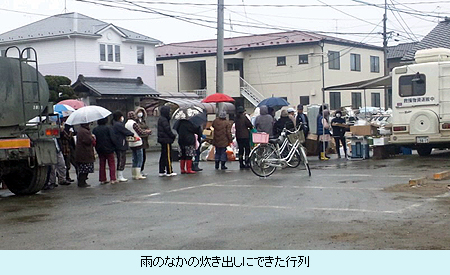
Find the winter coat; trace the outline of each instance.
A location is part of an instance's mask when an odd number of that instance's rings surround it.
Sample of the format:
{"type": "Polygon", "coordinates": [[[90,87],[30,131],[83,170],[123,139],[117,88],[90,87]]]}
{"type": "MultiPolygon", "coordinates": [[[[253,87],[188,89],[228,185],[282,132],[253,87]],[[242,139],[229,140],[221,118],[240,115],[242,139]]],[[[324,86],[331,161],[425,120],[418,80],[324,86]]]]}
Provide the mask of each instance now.
{"type": "Polygon", "coordinates": [[[145,131],[142,130],[137,123],[137,117],[134,111],[130,111],[129,113],[128,111],[128,119],[125,125],[125,128],[134,133],[135,141],[129,142],[129,147],[133,149],[137,149],[142,148],[143,143],[141,138],[140,137],[141,134],[145,134],[145,131]]]}
{"type": "Polygon", "coordinates": [[[250,129],[254,128],[250,121],[245,114],[238,114],[235,119],[234,123],[235,123],[236,134],[236,138],[239,139],[245,139],[250,137],[250,129]]]}
{"type": "Polygon", "coordinates": [[[88,125],[82,125],[79,129],[77,134],[75,154],[75,158],[76,162],[81,163],[92,163],[95,161],[94,152],[94,139],[91,133],[88,125]]]}
{"type": "Polygon", "coordinates": [[[105,125],[99,125],[93,129],[93,134],[95,135],[96,139],[96,143],[95,148],[98,154],[109,154],[114,152],[115,151],[115,147],[113,139],[114,139],[114,134],[112,128],[112,127],[105,125]]]}
{"type": "Polygon", "coordinates": [[[217,118],[212,122],[212,127],[214,128],[213,145],[217,148],[223,148],[228,146],[232,141],[231,129],[231,125],[229,121],[225,119],[217,118]]]}
{"type": "Polygon", "coordinates": [[[308,135],[309,131],[309,120],[307,115],[303,113],[301,114],[297,114],[295,126],[298,127],[298,125],[302,124],[300,129],[302,129],[304,133],[305,139],[308,135]],[[304,122],[303,120],[302,116],[303,118],[304,116],[304,122]]]}
{"type": "Polygon", "coordinates": [[[178,134],[178,142],[180,146],[185,146],[194,145],[196,144],[196,140],[195,135],[196,134],[201,137],[200,127],[195,126],[190,122],[188,120],[182,119],[184,120],[180,120],[177,124],[176,130],[178,134]]]}
{"type": "Polygon", "coordinates": [[[119,121],[113,121],[113,130],[115,147],[117,151],[125,151],[129,149],[128,144],[126,141],[126,137],[129,136],[134,136],[134,133],[126,129],[123,123],[119,121]]]}
{"type": "Polygon", "coordinates": [[[317,135],[326,135],[331,133],[329,129],[326,128],[324,129],[323,122],[324,117],[321,115],[320,114],[317,118],[317,135]],[[325,132],[323,131],[324,130],[325,130],[325,132]]]}
{"type": "MultiPolygon", "coordinates": [[[[141,107],[138,107],[135,111],[136,114],[138,114],[138,112],[142,112],[143,113],[143,117],[139,118],[139,116],[136,121],[141,129],[145,130],[143,131],[150,129],[150,128],[146,123],[146,121],[147,113],[145,109],[141,107]]],[[[143,149],[148,149],[149,147],[148,139],[149,135],[150,134],[145,133],[145,134],[140,135],[140,137],[142,140],[143,145],[142,146],[143,149]]]]}
{"type": "Polygon", "coordinates": [[[168,106],[162,106],[160,110],[160,114],[161,114],[158,120],[157,129],[158,129],[157,134],[158,137],[157,142],[163,144],[170,144],[174,142],[176,136],[172,131],[170,125],[170,107],[168,106]]]}
{"type": "Polygon", "coordinates": [[[285,128],[291,131],[295,130],[295,128],[294,124],[291,119],[287,116],[285,117],[281,117],[275,122],[274,127],[274,136],[276,137],[280,136],[280,135],[284,128],[285,128]]]}
{"type": "MultiPolygon", "coordinates": [[[[336,137],[343,137],[345,134],[346,130],[344,127],[336,126],[332,126],[333,132],[333,136],[336,137]]],[[[344,124],[346,123],[345,119],[341,117],[336,117],[332,119],[331,124],[335,123],[344,124]]]]}
{"type": "Polygon", "coordinates": [[[267,133],[270,135],[274,134],[273,133],[273,126],[274,120],[272,116],[268,113],[268,109],[267,106],[261,106],[260,109],[260,114],[255,120],[255,127],[258,132],[263,132],[267,133]]]}

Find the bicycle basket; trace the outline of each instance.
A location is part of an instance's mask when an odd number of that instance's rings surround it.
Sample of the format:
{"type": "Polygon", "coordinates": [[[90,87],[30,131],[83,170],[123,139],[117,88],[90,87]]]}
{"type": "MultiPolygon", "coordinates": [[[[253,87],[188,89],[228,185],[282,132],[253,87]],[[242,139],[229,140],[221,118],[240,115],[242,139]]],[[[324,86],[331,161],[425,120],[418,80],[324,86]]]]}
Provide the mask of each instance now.
{"type": "Polygon", "coordinates": [[[263,133],[252,133],[252,139],[253,143],[268,143],[269,139],[269,134],[265,133],[261,132],[263,133]]]}
{"type": "Polygon", "coordinates": [[[290,142],[291,143],[295,143],[297,139],[301,143],[305,142],[304,132],[300,130],[298,131],[296,132],[298,133],[290,134],[287,136],[290,142]]]}

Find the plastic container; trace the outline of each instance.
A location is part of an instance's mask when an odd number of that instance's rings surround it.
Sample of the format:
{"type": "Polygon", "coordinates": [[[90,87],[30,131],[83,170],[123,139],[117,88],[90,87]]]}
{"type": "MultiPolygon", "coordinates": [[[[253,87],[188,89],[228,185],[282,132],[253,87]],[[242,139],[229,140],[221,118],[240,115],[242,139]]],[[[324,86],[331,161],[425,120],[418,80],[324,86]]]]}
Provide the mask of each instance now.
{"type": "Polygon", "coordinates": [[[252,139],[253,143],[268,143],[269,139],[269,134],[265,133],[253,133],[252,135],[252,139]]]}
{"type": "Polygon", "coordinates": [[[401,151],[403,155],[411,155],[412,153],[412,149],[407,147],[401,147],[401,151]]]}

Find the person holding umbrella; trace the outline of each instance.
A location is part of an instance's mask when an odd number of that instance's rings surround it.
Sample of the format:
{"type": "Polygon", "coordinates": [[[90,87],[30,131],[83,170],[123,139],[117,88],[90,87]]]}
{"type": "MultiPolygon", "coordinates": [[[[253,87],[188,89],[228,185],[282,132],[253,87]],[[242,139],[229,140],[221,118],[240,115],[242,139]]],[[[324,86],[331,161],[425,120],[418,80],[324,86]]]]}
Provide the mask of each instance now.
{"type": "Polygon", "coordinates": [[[256,117],[255,122],[255,127],[258,132],[264,132],[270,135],[271,136],[273,136],[273,131],[274,119],[268,112],[268,107],[264,105],[260,106],[260,115],[256,117]]]}
{"type": "Polygon", "coordinates": [[[213,121],[212,126],[214,129],[213,145],[215,146],[215,169],[219,169],[219,164],[221,164],[221,170],[229,169],[225,165],[227,160],[226,147],[232,143],[231,126],[228,120],[226,120],[226,112],[222,111],[217,118],[213,121]]]}
{"type": "Polygon", "coordinates": [[[180,164],[181,174],[195,174],[196,172],[192,170],[192,159],[196,154],[196,143],[200,141],[201,135],[200,128],[196,126],[187,119],[178,120],[174,127],[178,134],[179,151],[180,159],[180,164]]]}
{"type": "Polygon", "coordinates": [[[136,180],[146,179],[146,177],[141,174],[141,170],[143,159],[143,152],[142,148],[143,144],[142,139],[139,137],[142,135],[146,135],[148,136],[151,132],[150,128],[145,130],[141,128],[137,122],[137,117],[135,111],[129,111],[127,115],[128,119],[125,125],[125,128],[134,133],[134,141],[129,141],[129,145],[132,151],[132,178],[136,180]]]}
{"type": "Polygon", "coordinates": [[[71,114],[70,115],[65,124],[74,125],[80,124],[81,126],[78,131],[77,136],[75,154],[78,170],[78,187],[90,187],[86,182],[88,174],[94,172],[94,163],[95,159],[94,154],[95,137],[91,134],[90,130],[89,123],[109,116],[111,112],[103,107],[97,106],[87,106],[78,109],[71,114]]]}

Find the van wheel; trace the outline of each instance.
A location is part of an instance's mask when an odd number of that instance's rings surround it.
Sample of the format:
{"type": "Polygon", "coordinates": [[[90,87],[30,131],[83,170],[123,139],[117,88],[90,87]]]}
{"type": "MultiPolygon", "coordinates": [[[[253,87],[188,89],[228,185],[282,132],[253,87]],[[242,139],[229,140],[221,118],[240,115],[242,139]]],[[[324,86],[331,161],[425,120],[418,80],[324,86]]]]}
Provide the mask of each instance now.
{"type": "Polygon", "coordinates": [[[427,156],[431,154],[433,148],[430,146],[421,146],[417,148],[417,151],[420,156],[427,156]]]}

